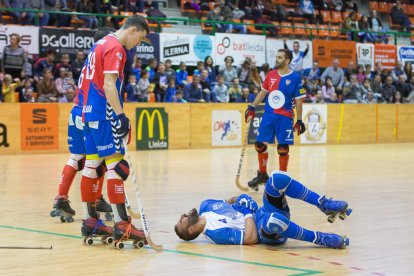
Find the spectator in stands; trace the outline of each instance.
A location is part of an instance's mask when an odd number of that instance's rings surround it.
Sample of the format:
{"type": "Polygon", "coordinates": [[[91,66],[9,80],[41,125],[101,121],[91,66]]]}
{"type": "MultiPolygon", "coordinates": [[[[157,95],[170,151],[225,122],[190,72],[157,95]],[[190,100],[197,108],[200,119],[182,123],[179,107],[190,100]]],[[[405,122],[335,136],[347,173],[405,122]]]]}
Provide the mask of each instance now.
{"type": "Polygon", "coordinates": [[[320,79],[321,75],[321,71],[319,67],[319,64],[317,60],[314,60],[313,63],[312,67],[310,68],[305,69],[303,73],[303,77],[310,81],[310,82],[314,82],[315,80],[320,79]]]}
{"type": "Polygon", "coordinates": [[[401,61],[398,61],[396,66],[395,67],[391,72],[391,76],[394,82],[397,82],[399,77],[399,76],[403,75],[405,80],[406,78],[407,80],[407,76],[406,75],[401,61]]]}
{"type": "Polygon", "coordinates": [[[150,82],[155,84],[154,92],[157,100],[157,102],[165,102],[166,95],[166,91],[168,87],[168,77],[165,71],[165,66],[163,62],[159,62],[158,69],[155,75],[153,80],[154,81],[150,82]]]}
{"type": "Polygon", "coordinates": [[[404,73],[406,74],[407,78],[407,80],[411,80],[412,76],[414,76],[411,62],[406,61],[404,67],[404,73]]]}
{"type": "Polygon", "coordinates": [[[208,70],[208,77],[210,81],[212,86],[216,85],[217,83],[217,72],[213,62],[213,58],[211,56],[207,56],[204,61],[204,68],[208,70]]]}
{"type": "Polygon", "coordinates": [[[72,71],[72,66],[70,63],[70,58],[69,54],[62,54],[61,57],[61,62],[57,63],[54,70],[54,77],[56,78],[58,77],[60,73],[60,69],[63,68],[67,69],[68,71],[72,71]]]}
{"type": "Polygon", "coordinates": [[[321,90],[318,90],[315,95],[316,96],[312,98],[312,101],[315,103],[325,103],[325,99],[321,90]]]}
{"type": "Polygon", "coordinates": [[[242,10],[245,14],[245,18],[249,18],[252,12],[255,8],[257,5],[257,0],[240,0],[238,1],[239,5],[238,6],[240,10],[242,10]]]}
{"type": "MultiPolygon", "coordinates": [[[[372,77],[370,78],[374,78],[377,75],[381,76],[383,71],[383,68],[381,63],[379,62],[378,61],[375,65],[375,69],[372,73],[372,77]]],[[[383,80],[381,79],[381,81],[385,81],[383,80]]]]}
{"type": "Polygon", "coordinates": [[[400,75],[396,84],[395,83],[396,89],[396,90],[400,91],[403,98],[409,97],[408,96],[411,91],[409,84],[406,81],[406,80],[405,76],[401,75],[400,75]]]}
{"type": "Polygon", "coordinates": [[[46,57],[37,59],[37,60],[34,66],[34,77],[35,81],[38,81],[41,76],[42,78],[44,70],[45,69],[47,68],[50,69],[52,73],[52,71],[54,68],[54,63],[56,55],[56,53],[54,49],[48,49],[46,52],[46,57]]]}
{"type": "Polygon", "coordinates": [[[218,83],[214,86],[213,90],[214,92],[217,96],[217,101],[223,103],[228,103],[230,99],[229,96],[228,87],[224,82],[224,78],[222,75],[218,75],[217,79],[218,81],[218,83]]]}
{"type": "Polygon", "coordinates": [[[204,62],[202,61],[198,61],[197,64],[197,70],[196,68],[193,72],[193,75],[200,75],[201,77],[201,73],[204,68],[204,62]]]}
{"type": "Polygon", "coordinates": [[[217,102],[217,95],[211,91],[211,85],[208,76],[208,70],[204,69],[202,69],[200,77],[200,84],[202,89],[203,97],[208,104],[210,101],[217,102]]]}
{"type": "Polygon", "coordinates": [[[73,103],[75,95],[75,90],[73,88],[69,88],[66,92],[64,97],[62,97],[59,101],[59,103],[73,103]]]}
{"type": "Polygon", "coordinates": [[[242,90],[241,98],[240,96],[237,100],[237,102],[242,103],[248,103],[249,101],[249,96],[250,92],[248,87],[243,87],[242,90]]]}
{"type": "Polygon", "coordinates": [[[369,79],[365,79],[363,83],[360,86],[362,90],[362,92],[364,95],[368,94],[366,93],[370,91],[372,92],[371,84],[371,80],[369,79]]]}
{"type": "MultiPolygon", "coordinates": [[[[71,26],[71,16],[67,14],[62,14],[48,13],[49,15],[49,20],[48,25],[51,26],[55,26],[55,22],[57,26],[58,27],[67,27],[71,26]]],[[[45,6],[45,10],[48,11],[55,11],[53,12],[59,11],[67,12],[71,11],[63,6],[60,0],[44,0],[45,6]]]]}
{"type": "Polygon", "coordinates": [[[414,90],[412,90],[406,99],[406,102],[409,103],[413,104],[414,102],[414,90]]]}
{"type": "MultiPolygon", "coordinates": [[[[110,0],[94,0],[94,13],[103,14],[113,15],[115,11],[113,7],[117,8],[117,6],[113,6],[110,0]]],[[[117,29],[119,29],[119,19],[115,17],[105,17],[107,18],[103,18],[106,22],[110,22],[112,23],[114,28],[117,29]]]]}
{"type": "Polygon", "coordinates": [[[167,90],[166,102],[175,102],[176,100],[177,88],[176,90],[175,79],[173,78],[169,78],[169,82],[167,90]]]}
{"type": "MultiPolygon", "coordinates": [[[[289,66],[290,69],[297,72],[302,72],[303,66],[303,61],[307,54],[308,54],[309,48],[309,43],[306,44],[306,48],[305,51],[300,51],[300,46],[299,41],[294,41],[293,44],[293,49],[291,50],[293,57],[293,58],[289,66]]],[[[289,49],[287,45],[286,41],[288,40],[284,39],[284,47],[285,49],[289,49]]]]}
{"type": "Polygon", "coordinates": [[[409,84],[408,82],[410,92],[414,90],[414,76],[412,76],[409,80],[409,84]]]}
{"type": "Polygon", "coordinates": [[[150,85],[149,78],[149,73],[147,70],[143,69],[141,72],[140,78],[138,82],[139,91],[138,96],[138,102],[148,102],[148,90],[150,85]]]}
{"type": "MultiPolygon", "coordinates": [[[[50,17],[48,13],[39,13],[35,14],[34,12],[27,12],[27,16],[25,21],[23,25],[29,24],[33,24],[34,22],[34,17],[39,15],[40,21],[40,27],[48,25],[49,20],[49,16],[50,17]]],[[[41,10],[41,11],[45,10],[45,5],[44,0],[25,0],[25,4],[24,8],[26,9],[35,10],[41,10]]]]}
{"type": "Polygon", "coordinates": [[[176,98],[175,103],[187,103],[187,102],[183,97],[183,91],[179,89],[180,90],[177,90],[176,94],[176,98]]]}
{"type": "Polygon", "coordinates": [[[344,75],[346,84],[344,86],[349,85],[351,77],[351,75],[353,75],[357,74],[357,68],[354,61],[352,60],[351,59],[348,63],[347,67],[344,70],[344,75]]]}
{"type": "Polygon", "coordinates": [[[359,21],[358,24],[360,32],[358,33],[359,39],[359,41],[363,43],[370,42],[376,42],[377,39],[376,36],[374,38],[371,36],[369,24],[367,15],[366,17],[364,14],[359,21]]]}
{"type": "Polygon", "coordinates": [[[365,64],[365,70],[366,78],[370,79],[372,80],[373,78],[371,68],[372,70],[371,64],[365,64]]]}
{"type": "MultiPolygon", "coordinates": [[[[81,1],[77,2],[76,8],[76,12],[83,13],[93,13],[94,11],[94,5],[92,1],[88,0],[79,0],[81,1]]],[[[89,28],[94,29],[98,27],[98,20],[96,16],[78,15],[80,16],[75,16],[76,19],[76,17],[83,21],[86,28],[89,28]]]]}
{"type": "Polygon", "coordinates": [[[78,81],[83,65],[85,61],[85,55],[83,50],[78,50],[76,54],[76,58],[75,59],[72,63],[72,70],[75,81],[78,81]]]}
{"type": "MultiPolygon", "coordinates": [[[[220,15],[223,17],[223,21],[230,22],[234,22],[234,19],[238,19],[239,18],[235,18],[232,10],[229,5],[228,3],[227,5],[225,0],[219,0],[219,4],[221,9],[220,15]]],[[[225,31],[230,33],[234,30],[236,30],[243,34],[245,34],[247,33],[247,29],[246,25],[230,24],[229,23],[227,30],[225,31]]]]}
{"type": "Polygon", "coordinates": [[[307,19],[308,23],[313,24],[314,24],[315,17],[314,16],[315,12],[315,8],[313,4],[312,0],[300,0],[299,6],[300,10],[300,14],[301,13],[303,17],[307,19]]]}
{"type": "Polygon", "coordinates": [[[364,95],[359,83],[358,84],[357,76],[355,75],[351,75],[350,82],[350,86],[344,89],[343,103],[353,103],[353,104],[361,102],[364,95]]]}
{"type": "Polygon", "coordinates": [[[340,63],[338,59],[334,58],[332,66],[326,68],[321,77],[322,84],[326,83],[326,78],[329,77],[332,79],[332,82],[335,88],[335,90],[338,96],[342,93],[342,89],[345,82],[344,73],[343,69],[339,67],[340,63]]]}
{"type": "Polygon", "coordinates": [[[3,48],[3,55],[1,63],[2,72],[9,74],[14,78],[21,78],[22,74],[23,67],[26,60],[24,49],[20,45],[20,36],[16,33],[10,34],[10,44],[3,48]]]}
{"type": "Polygon", "coordinates": [[[262,81],[261,79],[255,62],[253,62],[250,67],[250,88],[253,85],[260,88],[262,83],[262,81]]]}
{"type": "MultiPolygon", "coordinates": [[[[333,85],[331,77],[328,77],[327,76],[325,85],[322,86],[321,90],[324,98],[326,102],[331,102],[331,98],[333,98],[335,94],[336,97],[335,87],[333,85]]],[[[319,90],[318,88],[317,91],[319,90]]]]}
{"type": "Polygon", "coordinates": [[[361,103],[370,104],[377,104],[378,102],[372,91],[369,91],[364,98],[361,103]]]}
{"type": "Polygon", "coordinates": [[[215,4],[213,10],[209,12],[207,16],[207,20],[214,21],[218,21],[215,23],[206,23],[204,24],[208,27],[215,27],[217,32],[227,32],[229,29],[229,25],[225,24],[217,23],[224,20],[224,18],[221,14],[221,8],[219,4],[215,4]]]}
{"type": "Polygon", "coordinates": [[[57,89],[53,77],[51,69],[47,68],[44,68],[43,73],[43,79],[38,82],[37,85],[38,98],[38,102],[56,102],[57,100],[57,89]]]}
{"type": "Polygon", "coordinates": [[[136,13],[140,13],[144,12],[144,1],[142,0],[126,0],[124,6],[124,11],[127,12],[131,12],[135,14],[136,13]]]}
{"type": "Polygon", "coordinates": [[[392,95],[392,99],[391,102],[395,104],[400,104],[404,103],[404,101],[402,97],[401,92],[397,90],[393,96],[392,95]]]}
{"type": "MultiPolygon", "coordinates": [[[[380,18],[378,18],[376,10],[371,10],[370,15],[371,13],[371,15],[368,20],[369,28],[370,31],[377,32],[386,32],[387,30],[388,29],[384,28],[380,18]]],[[[370,33],[367,38],[373,42],[377,42],[388,43],[388,38],[386,34],[385,35],[381,34],[370,33]]]]}
{"type": "Polygon", "coordinates": [[[332,9],[331,2],[330,4],[329,0],[315,0],[313,1],[316,8],[320,11],[331,11],[332,9]]]}
{"type": "Polygon", "coordinates": [[[130,74],[128,77],[128,82],[125,87],[126,99],[127,102],[138,102],[138,97],[140,92],[139,87],[139,86],[136,79],[135,74],[130,74]]]}
{"type": "Polygon", "coordinates": [[[246,87],[250,86],[251,82],[251,77],[250,73],[251,69],[251,65],[252,63],[250,58],[246,58],[243,63],[237,70],[237,76],[242,87],[246,87]]]}
{"type": "MultiPolygon", "coordinates": [[[[201,9],[200,5],[193,0],[189,0],[191,1],[186,1],[184,4],[184,9],[193,10],[197,12],[198,14],[201,10],[201,9]]],[[[183,1],[185,0],[181,0],[183,1]]]]}
{"type": "Polygon", "coordinates": [[[149,62],[148,66],[145,68],[149,73],[149,80],[151,83],[153,79],[154,79],[157,66],[157,60],[154,58],[150,58],[148,62],[149,62]]]}
{"type": "Polygon", "coordinates": [[[262,66],[261,70],[259,75],[260,75],[261,80],[263,83],[267,74],[270,71],[270,67],[268,63],[264,63],[262,66]]]}
{"type": "Polygon", "coordinates": [[[58,95],[59,98],[57,99],[59,100],[64,97],[66,91],[64,89],[64,80],[66,77],[66,73],[69,71],[65,68],[63,66],[60,70],[59,76],[60,77],[56,78],[55,82],[58,95]]]}
{"type": "Polygon", "coordinates": [[[28,49],[25,49],[24,52],[25,58],[25,62],[23,66],[22,75],[23,78],[31,78],[33,75],[33,61],[30,57],[29,59],[29,54],[28,49]]]}
{"type": "Polygon", "coordinates": [[[395,5],[391,8],[391,13],[390,11],[392,22],[395,24],[397,24],[401,26],[401,31],[411,32],[410,31],[410,24],[411,24],[408,16],[405,14],[404,9],[401,3],[401,1],[397,0],[395,5]]]}
{"type": "Polygon", "coordinates": [[[186,70],[186,65],[184,62],[180,62],[179,68],[176,72],[176,82],[178,87],[182,89],[187,83],[188,73],[186,70]]]}
{"type": "Polygon", "coordinates": [[[236,78],[234,78],[232,82],[232,86],[229,89],[230,102],[237,102],[238,98],[242,97],[241,96],[241,92],[242,88],[239,84],[239,80],[236,76],[236,78]]]}
{"type": "Polygon", "coordinates": [[[203,97],[202,91],[200,83],[200,76],[198,75],[194,75],[192,79],[192,82],[187,84],[184,86],[184,90],[183,92],[184,98],[187,102],[191,102],[195,103],[197,102],[201,103],[205,103],[205,101],[203,97]]]}
{"type": "Polygon", "coordinates": [[[175,81],[176,74],[174,70],[172,68],[172,63],[170,59],[166,59],[164,65],[165,63],[165,71],[169,80],[172,78],[175,81]]]}
{"type": "Polygon", "coordinates": [[[278,20],[277,12],[276,8],[272,3],[270,0],[258,0],[255,9],[260,12],[261,15],[265,15],[269,17],[270,19],[270,21],[274,21],[278,20]]]}
{"type": "Polygon", "coordinates": [[[371,84],[371,88],[377,98],[380,96],[381,96],[381,92],[383,84],[380,75],[376,75],[373,80],[371,84]]]}
{"type": "Polygon", "coordinates": [[[358,34],[357,31],[359,30],[359,26],[356,14],[355,12],[351,12],[344,20],[342,27],[349,40],[355,40],[358,34]]]}
{"type": "Polygon", "coordinates": [[[250,92],[248,100],[248,102],[254,102],[254,101],[256,97],[259,92],[259,90],[260,88],[256,86],[252,85],[250,88],[250,92]]]}
{"type": "MultiPolygon", "coordinates": [[[[32,101],[33,94],[32,96],[32,94],[34,90],[33,84],[33,80],[31,78],[27,78],[22,81],[20,86],[16,88],[16,92],[20,93],[19,94],[19,102],[28,102],[32,101]]],[[[34,97],[33,100],[34,102],[34,97]]]]}
{"type": "MultiPolygon", "coordinates": [[[[24,0],[3,0],[4,8],[20,9],[24,9],[25,7],[25,5],[24,0]]],[[[8,11],[4,13],[13,17],[13,20],[14,24],[18,24],[20,23],[22,18],[26,18],[27,14],[26,12],[14,11],[8,11]]]]}
{"type": "Polygon", "coordinates": [[[358,65],[357,79],[359,84],[363,84],[366,78],[366,74],[364,69],[364,65],[358,65]]]}
{"type": "Polygon", "coordinates": [[[237,78],[237,71],[233,66],[234,61],[233,57],[229,56],[228,55],[225,59],[225,65],[224,69],[220,70],[219,74],[224,76],[225,84],[230,87],[234,78],[237,78]]]}
{"type": "Polygon", "coordinates": [[[393,84],[393,80],[391,76],[386,77],[386,81],[381,90],[381,93],[382,99],[388,103],[390,103],[392,99],[392,97],[395,93],[396,92],[396,88],[393,84]]]}
{"type": "Polygon", "coordinates": [[[15,94],[16,90],[20,85],[21,83],[19,78],[15,78],[14,80],[10,74],[5,74],[4,77],[2,85],[2,88],[3,102],[8,103],[14,103],[15,101],[15,94]]]}

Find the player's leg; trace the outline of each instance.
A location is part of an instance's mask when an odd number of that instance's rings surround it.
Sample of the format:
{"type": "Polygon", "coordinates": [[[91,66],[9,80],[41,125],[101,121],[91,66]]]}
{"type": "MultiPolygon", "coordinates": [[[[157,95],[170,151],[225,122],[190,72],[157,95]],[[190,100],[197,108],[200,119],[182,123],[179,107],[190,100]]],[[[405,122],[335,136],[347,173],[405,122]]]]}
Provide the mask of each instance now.
{"type": "Polygon", "coordinates": [[[262,121],[259,127],[258,131],[259,133],[256,140],[255,144],[255,148],[258,154],[259,169],[257,172],[257,176],[247,183],[249,187],[254,188],[261,184],[266,183],[267,179],[269,178],[267,172],[268,153],[267,148],[268,143],[273,143],[275,139],[275,129],[273,120],[273,116],[266,113],[263,116],[262,121]]]}
{"type": "Polygon", "coordinates": [[[112,220],[112,208],[110,204],[106,201],[102,194],[102,190],[105,177],[105,173],[107,172],[107,168],[105,162],[103,161],[99,167],[102,172],[98,175],[102,175],[98,179],[98,189],[96,195],[96,197],[97,195],[95,208],[97,212],[101,213],[105,213],[105,219],[108,221],[112,220]]]}
{"type": "Polygon", "coordinates": [[[259,213],[256,216],[256,223],[259,235],[259,239],[261,243],[272,244],[277,244],[284,243],[288,238],[310,242],[328,247],[330,248],[343,249],[349,244],[349,239],[343,236],[331,233],[326,233],[308,230],[298,225],[282,214],[276,212],[274,213],[265,213],[259,209],[259,213]]]}
{"type": "Polygon", "coordinates": [[[277,150],[279,157],[279,171],[287,171],[289,159],[289,145],[293,145],[294,141],[293,123],[293,119],[282,115],[278,115],[278,120],[276,128],[276,136],[278,141],[277,150]]]}

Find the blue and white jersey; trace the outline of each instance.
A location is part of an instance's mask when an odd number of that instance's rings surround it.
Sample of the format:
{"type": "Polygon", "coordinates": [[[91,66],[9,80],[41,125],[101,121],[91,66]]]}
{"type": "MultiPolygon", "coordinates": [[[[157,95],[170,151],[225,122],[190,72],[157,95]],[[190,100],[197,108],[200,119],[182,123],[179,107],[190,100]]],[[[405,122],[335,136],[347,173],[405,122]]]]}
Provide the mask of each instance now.
{"type": "Polygon", "coordinates": [[[245,219],[243,214],[234,209],[231,204],[225,202],[225,200],[216,200],[208,199],[201,203],[199,212],[200,216],[204,216],[207,220],[203,233],[208,239],[217,244],[238,244],[242,245],[244,240],[245,219]]]}
{"type": "Polygon", "coordinates": [[[303,61],[305,56],[305,52],[304,51],[300,51],[297,53],[296,53],[293,51],[291,51],[293,56],[291,63],[289,65],[289,69],[293,70],[294,71],[301,71],[303,67],[303,61]]]}

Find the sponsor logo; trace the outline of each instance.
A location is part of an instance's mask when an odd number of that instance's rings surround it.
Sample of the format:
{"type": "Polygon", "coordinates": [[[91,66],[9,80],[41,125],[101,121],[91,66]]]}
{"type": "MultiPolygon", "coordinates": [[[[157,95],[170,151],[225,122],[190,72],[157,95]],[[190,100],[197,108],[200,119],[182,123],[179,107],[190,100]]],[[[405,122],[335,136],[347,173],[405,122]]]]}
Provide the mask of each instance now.
{"type": "MultiPolygon", "coordinates": [[[[22,46],[26,46],[31,45],[32,41],[32,39],[31,35],[21,35],[21,40],[19,44],[22,46]]],[[[8,35],[4,33],[1,33],[0,36],[0,42],[3,41],[6,45],[10,44],[10,38],[11,34],[8,35]]]]}
{"type": "Polygon", "coordinates": [[[168,47],[163,48],[164,54],[164,58],[175,57],[175,56],[186,55],[190,53],[189,48],[189,44],[184,44],[180,45],[176,45],[168,47]]]}
{"type": "Polygon", "coordinates": [[[87,106],[83,106],[82,112],[85,113],[91,113],[92,111],[92,105],[85,105],[87,106]]]}
{"type": "Polygon", "coordinates": [[[42,47],[47,48],[47,47],[62,48],[75,48],[88,49],[92,47],[94,42],[94,41],[93,37],[87,36],[77,36],[75,32],[71,32],[64,35],[56,35],[42,34],[41,37],[41,43],[42,47]]]}
{"type": "Polygon", "coordinates": [[[137,108],[136,110],[137,132],[136,150],[168,149],[168,115],[163,108],[137,108]]]}
{"type": "Polygon", "coordinates": [[[317,109],[313,109],[311,110],[305,114],[304,118],[304,122],[306,127],[306,133],[305,131],[306,139],[309,141],[314,142],[321,141],[322,138],[327,127],[325,120],[322,114],[317,109]]]}
{"type": "Polygon", "coordinates": [[[112,143],[107,145],[101,146],[97,146],[97,150],[100,151],[104,151],[108,149],[112,149],[114,145],[112,143]]]}
{"type": "Polygon", "coordinates": [[[302,87],[299,91],[301,95],[305,93],[305,89],[303,88],[302,87]]]}
{"type": "Polygon", "coordinates": [[[275,90],[271,92],[268,97],[268,102],[270,106],[274,109],[278,109],[282,107],[285,103],[285,98],[284,94],[280,91],[279,90],[275,90]]]}
{"type": "Polygon", "coordinates": [[[47,122],[47,114],[46,109],[42,108],[38,108],[40,109],[33,109],[32,112],[33,124],[46,124],[47,122]]]}
{"type": "Polygon", "coordinates": [[[5,125],[1,123],[0,124],[0,147],[9,147],[9,144],[7,140],[7,129],[6,125],[5,125]]]}

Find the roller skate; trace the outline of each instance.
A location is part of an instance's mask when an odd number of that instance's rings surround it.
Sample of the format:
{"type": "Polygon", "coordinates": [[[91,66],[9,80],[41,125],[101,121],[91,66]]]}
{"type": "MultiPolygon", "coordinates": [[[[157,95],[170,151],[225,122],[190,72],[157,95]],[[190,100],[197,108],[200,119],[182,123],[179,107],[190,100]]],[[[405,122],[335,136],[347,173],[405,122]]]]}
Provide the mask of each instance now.
{"type": "Polygon", "coordinates": [[[102,195],[101,194],[100,200],[99,198],[96,202],[96,207],[95,207],[97,212],[101,212],[105,213],[105,220],[107,221],[111,221],[113,217],[111,205],[104,199],[102,195]]]}
{"type": "Polygon", "coordinates": [[[97,218],[95,218],[91,217],[83,221],[81,229],[82,236],[84,237],[83,240],[84,245],[88,245],[89,246],[93,245],[94,241],[93,238],[96,237],[101,237],[101,242],[104,244],[109,244],[113,243],[113,239],[112,234],[113,232],[113,228],[105,225],[103,221],[97,218]]]}
{"type": "Polygon", "coordinates": [[[50,212],[50,217],[55,217],[60,216],[61,223],[62,222],[73,222],[74,220],[73,216],[75,215],[75,211],[71,208],[70,203],[67,196],[57,196],[55,199],[53,206],[54,209],[50,212]]]}
{"type": "Polygon", "coordinates": [[[317,207],[325,214],[328,216],[327,220],[331,223],[333,223],[338,216],[341,220],[345,220],[347,216],[348,216],[352,213],[352,209],[348,209],[348,203],[344,201],[334,200],[331,199],[333,198],[327,199],[323,194],[318,200],[319,204],[317,207]]]}
{"type": "Polygon", "coordinates": [[[266,183],[269,178],[268,174],[265,172],[263,173],[259,171],[257,171],[257,176],[250,181],[248,183],[249,188],[253,189],[257,192],[259,189],[259,185],[264,184],[266,183]]]}
{"type": "Polygon", "coordinates": [[[315,232],[315,239],[313,243],[331,248],[338,249],[345,249],[347,245],[348,247],[349,245],[349,240],[350,239],[345,236],[337,235],[338,234],[329,233],[315,232]]]}
{"type": "Polygon", "coordinates": [[[113,247],[118,249],[122,249],[124,246],[124,241],[133,240],[133,246],[139,249],[142,248],[146,244],[148,244],[145,237],[145,233],[141,230],[137,229],[131,222],[131,218],[132,217],[128,216],[128,221],[123,221],[117,222],[114,226],[114,230],[113,234],[114,240],[113,247]]]}

